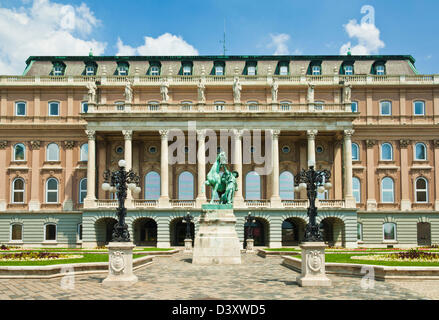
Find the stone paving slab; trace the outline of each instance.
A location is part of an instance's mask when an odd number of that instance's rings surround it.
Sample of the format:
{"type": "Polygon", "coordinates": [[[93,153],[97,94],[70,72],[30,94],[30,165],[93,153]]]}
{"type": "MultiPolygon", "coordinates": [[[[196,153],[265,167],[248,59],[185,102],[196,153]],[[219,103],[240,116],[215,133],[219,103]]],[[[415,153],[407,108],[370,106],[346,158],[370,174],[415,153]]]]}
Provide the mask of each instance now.
{"type": "Polygon", "coordinates": [[[32,279],[0,279],[0,299],[34,299],[38,300],[47,299],[109,299],[113,300],[130,299],[148,300],[161,299],[184,300],[194,299],[201,300],[209,299],[242,300],[252,299],[257,300],[335,299],[382,299],[386,300],[417,299],[439,299],[439,288],[428,292],[421,290],[425,282],[432,288],[439,283],[434,281],[418,281],[409,285],[405,282],[387,282],[375,281],[373,289],[361,289],[361,279],[329,275],[333,282],[333,288],[303,288],[298,286],[296,278],[299,274],[281,265],[283,259],[275,257],[268,259],[261,258],[254,254],[242,254],[242,265],[222,266],[199,266],[191,264],[191,255],[181,253],[170,257],[156,257],[153,263],[134,272],[140,281],[127,289],[121,290],[114,288],[104,288],[101,283],[107,275],[103,274],[76,276],[73,289],[61,288],[61,279],[36,280],[32,279]]]}

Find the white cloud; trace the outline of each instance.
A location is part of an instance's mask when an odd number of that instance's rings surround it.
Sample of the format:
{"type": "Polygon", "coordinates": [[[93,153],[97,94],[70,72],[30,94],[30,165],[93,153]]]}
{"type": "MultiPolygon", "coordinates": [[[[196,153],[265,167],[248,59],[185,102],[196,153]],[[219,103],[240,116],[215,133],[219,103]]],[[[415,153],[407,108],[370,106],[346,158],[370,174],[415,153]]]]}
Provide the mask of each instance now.
{"type": "Polygon", "coordinates": [[[287,43],[290,39],[290,35],[283,33],[279,34],[270,34],[271,40],[271,41],[268,45],[269,49],[270,48],[274,47],[275,49],[274,55],[288,55],[289,51],[287,43]]]}
{"type": "Polygon", "coordinates": [[[356,20],[350,20],[348,24],[344,25],[345,30],[348,34],[349,38],[355,38],[359,43],[353,46],[350,41],[342,45],[340,49],[340,54],[345,55],[350,47],[352,55],[362,55],[377,54],[380,49],[385,47],[385,43],[380,39],[380,31],[375,25],[371,23],[362,22],[359,25],[356,20]]]}
{"type": "Polygon", "coordinates": [[[171,55],[198,55],[198,50],[188,43],[180,36],[173,35],[169,33],[164,33],[164,34],[156,38],[145,36],[145,44],[138,47],[133,47],[124,44],[122,40],[119,37],[117,44],[117,48],[118,50],[117,55],[143,55],[148,56],[171,55]]]}
{"type": "Polygon", "coordinates": [[[88,55],[91,48],[95,55],[102,55],[107,44],[98,41],[85,39],[100,22],[85,4],[78,6],[64,5],[48,0],[33,0],[32,6],[8,9],[0,7],[0,74],[21,74],[25,67],[25,61],[29,56],[46,55],[88,55]]]}

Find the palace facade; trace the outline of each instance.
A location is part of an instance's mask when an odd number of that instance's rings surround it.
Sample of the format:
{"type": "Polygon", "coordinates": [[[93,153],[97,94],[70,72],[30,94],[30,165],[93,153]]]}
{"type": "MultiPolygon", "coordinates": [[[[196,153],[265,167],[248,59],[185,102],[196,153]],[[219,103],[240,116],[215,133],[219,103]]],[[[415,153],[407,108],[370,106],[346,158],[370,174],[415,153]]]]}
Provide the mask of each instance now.
{"type": "Polygon", "coordinates": [[[186,228],[181,218],[189,212],[195,217],[194,232],[202,204],[211,200],[210,189],[204,187],[205,178],[219,149],[226,152],[230,167],[240,173],[234,205],[239,239],[244,244],[246,226],[245,219],[249,212],[255,217],[254,228],[255,245],[272,247],[293,246],[301,243],[308,218],[306,192],[294,191],[294,177],[311,162],[319,170],[330,169],[332,188],[318,195],[318,222],[322,222],[325,241],[330,245],[350,247],[406,247],[431,245],[439,242],[439,75],[418,75],[412,56],[226,56],[101,57],[92,55],[83,57],[29,57],[23,76],[0,76],[0,244],[43,247],[48,246],[91,247],[100,246],[110,241],[117,203],[115,195],[101,188],[104,170],[116,170],[120,158],[140,176],[141,194],[129,194],[127,201],[127,221],[132,239],[138,245],[165,247],[183,245],[186,228]],[[268,174],[261,173],[262,160],[268,153],[273,156],[268,174]],[[176,149],[170,146],[180,137],[184,143],[176,149]],[[184,161],[172,161],[178,152],[184,161]],[[260,135],[261,147],[256,146],[260,135]],[[201,156],[207,148],[206,159],[201,156]]]}

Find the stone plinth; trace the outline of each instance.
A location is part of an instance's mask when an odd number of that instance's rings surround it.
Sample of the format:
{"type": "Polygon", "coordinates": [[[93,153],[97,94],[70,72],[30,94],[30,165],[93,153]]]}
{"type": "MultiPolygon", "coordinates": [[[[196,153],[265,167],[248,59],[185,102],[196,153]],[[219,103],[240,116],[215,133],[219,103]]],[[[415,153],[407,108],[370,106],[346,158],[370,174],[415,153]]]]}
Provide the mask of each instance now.
{"type": "Polygon", "coordinates": [[[252,239],[246,239],[246,252],[252,253],[253,251],[254,253],[254,240],[252,239]]]}
{"type": "Polygon", "coordinates": [[[137,277],[133,273],[133,248],[136,246],[131,242],[110,242],[108,246],[109,252],[109,272],[108,277],[104,280],[102,284],[106,287],[123,286],[129,286],[133,284],[138,281],[137,277]]]}
{"type": "Polygon", "coordinates": [[[325,269],[325,249],[326,245],[322,242],[306,242],[300,246],[302,251],[302,255],[301,274],[297,279],[298,284],[303,287],[322,286],[331,286],[332,284],[331,280],[326,276],[325,269]]]}
{"type": "Polygon", "coordinates": [[[184,252],[187,253],[192,252],[192,239],[185,238],[187,239],[184,240],[185,246],[184,252]]]}
{"type": "Polygon", "coordinates": [[[193,259],[191,263],[201,265],[228,264],[241,264],[240,242],[235,228],[236,220],[233,211],[233,205],[224,205],[206,204],[201,207],[203,211],[199,219],[199,229],[195,239],[193,251],[193,259]]]}

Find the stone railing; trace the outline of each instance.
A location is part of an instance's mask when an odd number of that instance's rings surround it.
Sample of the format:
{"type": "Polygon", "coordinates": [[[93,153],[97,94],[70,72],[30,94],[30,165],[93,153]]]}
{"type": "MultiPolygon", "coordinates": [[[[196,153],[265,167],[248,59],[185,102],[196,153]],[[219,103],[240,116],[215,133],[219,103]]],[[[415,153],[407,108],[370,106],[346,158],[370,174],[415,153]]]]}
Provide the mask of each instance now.
{"type": "Polygon", "coordinates": [[[134,206],[140,208],[153,208],[158,206],[158,201],[156,200],[139,200],[135,199],[134,201],[133,199],[134,206]]]}
{"type": "Polygon", "coordinates": [[[309,204],[308,200],[304,200],[300,199],[301,200],[282,200],[283,207],[286,208],[307,208],[309,204]]]}
{"type": "Polygon", "coordinates": [[[316,206],[319,208],[344,208],[346,207],[345,202],[344,200],[316,200],[316,206]]]}
{"type": "MultiPolygon", "coordinates": [[[[339,85],[340,81],[347,81],[354,85],[374,85],[378,84],[383,85],[412,85],[439,84],[439,75],[321,75],[317,76],[307,75],[288,75],[284,76],[278,75],[262,75],[252,76],[238,75],[241,83],[255,85],[261,85],[265,86],[270,84],[272,79],[276,79],[279,85],[307,85],[308,81],[312,81],[316,85],[339,85]]],[[[135,86],[160,86],[165,77],[157,76],[138,75],[136,76],[9,76],[5,75],[0,77],[0,86],[5,85],[15,85],[19,86],[32,84],[36,85],[47,86],[54,85],[85,86],[87,82],[94,82],[98,81],[100,85],[104,85],[112,86],[116,85],[125,86],[127,79],[131,80],[135,86]]],[[[199,83],[200,77],[204,79],[206,85],[222,85],[233,86],[234,76],[184,76],[175,75],[171,76],[165,76],[170,86],[179,86],[186,85],[195,86],[199,83]]]]}
{"type": "Polygon", "coordinates": [[[195,206],[195,200],[170,200],[170,203],[172,207],[177,208],[194,208],[195,206]]]}
{"type": "Polygon", "coordinates": [[[245,205],[250,208],[269,208],[270,206],[270,201],[268,200],[245,200],[245,205]]]}
{"type": "Polygon", "coordinates": [[[99,208],[114,208],[118,207],[118,201],[116,200],[108,200],[104,199],[106,200],[96,200],[96,206],[99,208]]]}

